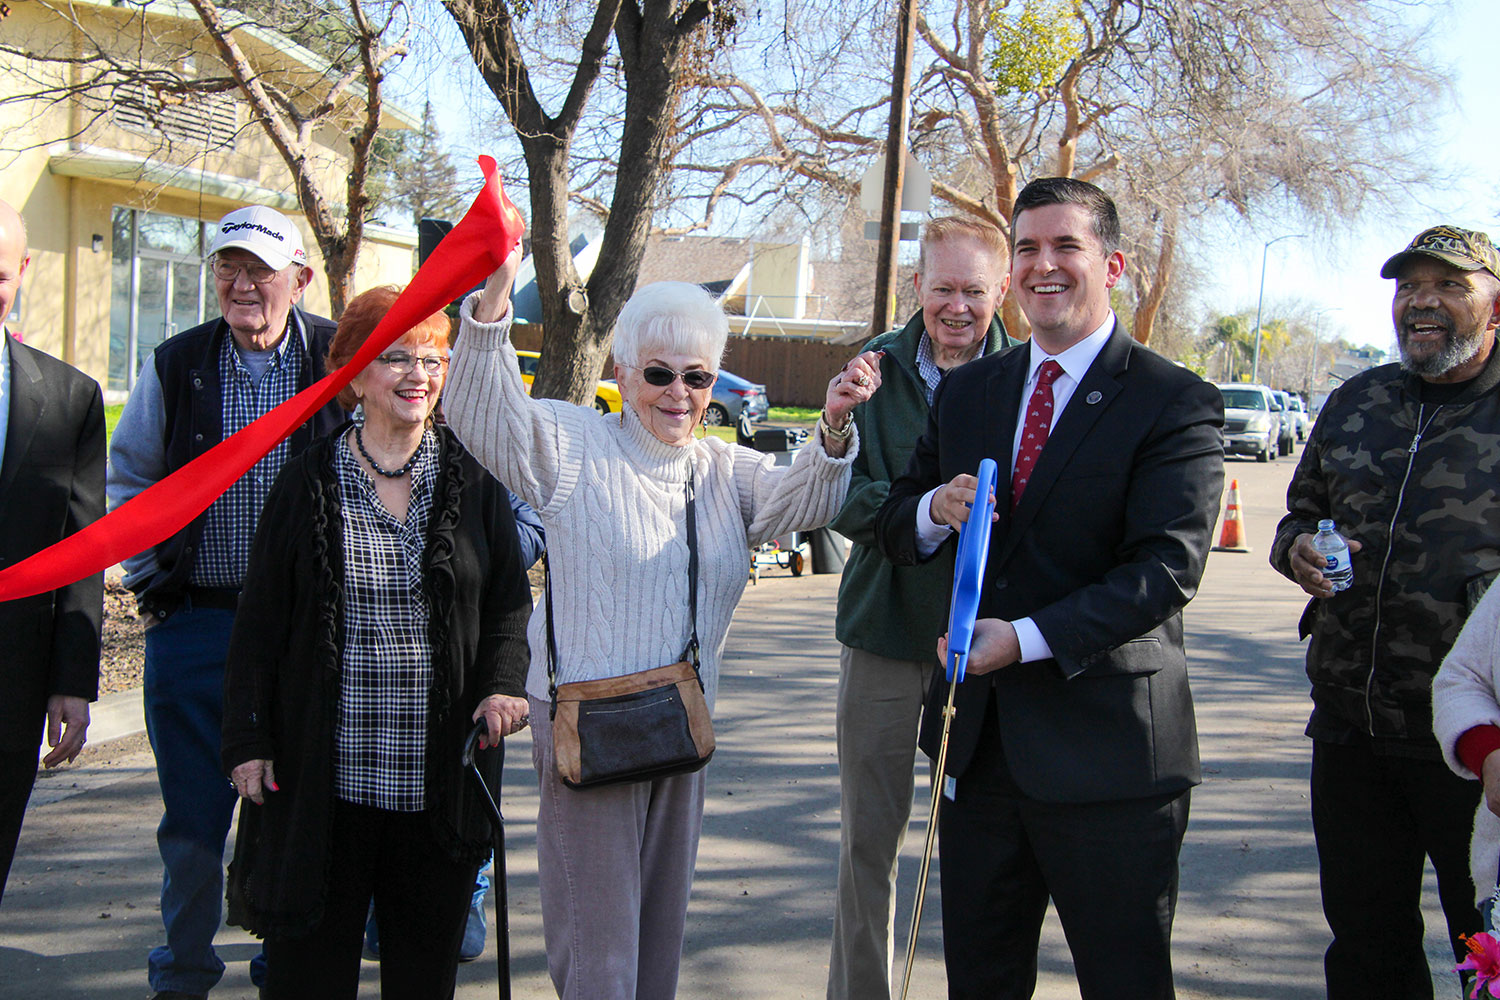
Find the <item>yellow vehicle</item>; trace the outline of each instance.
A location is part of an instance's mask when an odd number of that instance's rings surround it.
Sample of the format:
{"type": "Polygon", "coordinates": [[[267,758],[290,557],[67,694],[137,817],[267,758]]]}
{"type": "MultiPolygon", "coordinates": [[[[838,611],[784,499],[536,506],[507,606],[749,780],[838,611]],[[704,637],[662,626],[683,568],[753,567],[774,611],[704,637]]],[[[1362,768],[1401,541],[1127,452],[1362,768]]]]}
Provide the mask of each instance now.
{"type": "MultiPolygon", "coordinates": [[[[618,413],[622,408],[622,397],[614,380],[601,380],[597,383],[594,404],[596,409],[603,414],[618,413]]],[[[522,376],[529,393],[539,364],[540,356],[538,352],[518,350],[517,355],[522,376]]]]}

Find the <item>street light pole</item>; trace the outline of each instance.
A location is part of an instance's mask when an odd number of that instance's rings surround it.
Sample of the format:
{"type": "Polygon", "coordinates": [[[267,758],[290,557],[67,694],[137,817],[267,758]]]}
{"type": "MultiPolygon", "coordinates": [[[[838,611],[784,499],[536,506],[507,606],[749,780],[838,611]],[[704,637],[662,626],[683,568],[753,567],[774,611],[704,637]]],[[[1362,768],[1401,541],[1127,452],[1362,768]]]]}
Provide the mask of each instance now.
{"type": "Polygon", "coordinates": [[[1306,234],[1286,234],[1265,242],[1263,246],[1263,256],[1253,346],[1252,383],[1259,383],[1258,373],[1261,350],[1261,324],[1268,246],[1286,239],[1295,238],[1303,238],[1306,234]]]}
{"type": "Polygon", "coordinates": [[[1317,358],[1321,341],[1321,324],[1329,311],[1341,311],[1343,307],[1335,306],[1327,306],[1315,310],[1315,325],[1313,333],[1313,342],[1303,386],[1303,395],[1307,397],[1309,404],[1311,400],[1313,373],[1317,365],[1317,358]]]}

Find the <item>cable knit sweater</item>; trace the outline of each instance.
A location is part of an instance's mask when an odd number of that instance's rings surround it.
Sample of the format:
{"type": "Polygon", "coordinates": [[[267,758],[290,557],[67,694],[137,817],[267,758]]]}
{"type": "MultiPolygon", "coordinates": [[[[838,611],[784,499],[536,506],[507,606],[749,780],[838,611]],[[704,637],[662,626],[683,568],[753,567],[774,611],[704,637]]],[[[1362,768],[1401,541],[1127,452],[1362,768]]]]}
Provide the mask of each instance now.
{"type": "MultiPolygon", "coordinates": [[[[1457,748],[1460,738],[1475,726],[1500,725],[1500,585],[1492,585],[1475,607],[1435,677],[1432,686],[1433,731],[1448,766],[1461,777],[1475,779],[1479,777],[1458,758],[1457,748]]],[[[1471,843],[1471,874],[1475,883],[1477,903],[1482,903],[1495,890],[1497,873],[1500,868],[1500,816],[1496,816],[1481,798],[1476,814],[1471,843]]]]}
{"type": "MultiPolygon", "coordinates": [[[[446,419],[473,456],[537,510],[547,530],[558,657],[558,683],[607,678],[677,662],[690,636],[684,484],[694,474],[699,557],[698,616],[702,676],[709,707],[714,704],[721,656],[732,615],[748,580],[748,549],[785,533],[825,525],[842,506],[859,441],[852,440],[844,459],[829,458],[817,433],[790,466],[775,466],[772,457],[711,437],[683,446],[666,445],[642,425],[629,404],[619,416],[527,394],[509,336],[509,317],[488,325],[473,320],[473,296],[460,308],[461,330],[444,393],[446,419]]],[[[527,689],[537,699],[548,700],[545,607],[539,602],[528,625],[531,659],[527,689]]]]}

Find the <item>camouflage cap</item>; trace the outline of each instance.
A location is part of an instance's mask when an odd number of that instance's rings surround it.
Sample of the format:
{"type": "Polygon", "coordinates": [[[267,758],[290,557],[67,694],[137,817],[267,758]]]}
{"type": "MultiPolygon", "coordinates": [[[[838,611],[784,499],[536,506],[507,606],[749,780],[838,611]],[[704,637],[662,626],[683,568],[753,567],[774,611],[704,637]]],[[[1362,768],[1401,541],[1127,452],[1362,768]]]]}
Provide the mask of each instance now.
{"type": "Polygon", "coordinates": [[[1500,254],[1485,233],[1444,225],[1439,225],[1423,231],[1401,252],[1389,258],[1381,268],[1380,276],[1387,279],[1395,277],[1400,266],[1412,255],[1419,254],[1433,257],[1466,271],[1486,270],[1500,280],[1500,254]]]}

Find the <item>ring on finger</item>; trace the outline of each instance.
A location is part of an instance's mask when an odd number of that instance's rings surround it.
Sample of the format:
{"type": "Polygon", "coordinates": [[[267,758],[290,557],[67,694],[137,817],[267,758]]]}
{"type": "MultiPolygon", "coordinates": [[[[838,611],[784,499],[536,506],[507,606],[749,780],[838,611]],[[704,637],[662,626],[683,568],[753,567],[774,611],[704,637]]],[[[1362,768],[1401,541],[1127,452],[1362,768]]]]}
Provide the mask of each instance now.
{"type": "Polygon", "coordinates": [[[856,381],[856,384],[861,387],[867,387],[871,382],[869,375],[861,374],[856,381]]]}

